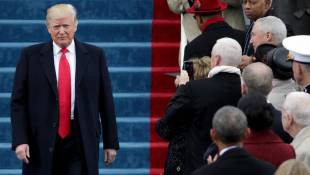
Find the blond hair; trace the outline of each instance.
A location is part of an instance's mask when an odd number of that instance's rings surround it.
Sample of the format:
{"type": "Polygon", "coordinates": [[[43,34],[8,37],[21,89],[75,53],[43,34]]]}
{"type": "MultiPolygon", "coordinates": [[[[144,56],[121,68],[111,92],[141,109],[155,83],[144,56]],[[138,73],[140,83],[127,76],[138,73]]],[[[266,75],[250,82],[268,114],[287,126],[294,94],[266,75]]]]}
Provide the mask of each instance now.
{"type": "Polygon", "coordinates": [[[53,19],[62,18],[66,17],[71,16],[73,17],[76,25],[78,24],[77,18],[77,14],[76,10],[74,6],[70,4],[56,4],[47,9],[46,22],[47,28],[49,25],[49,20],[53,19]]]}
{"type": "Polygon", "coordinates": [[[291,159],[286,161],[281,164],[275,173],[275,175],[310,175],[310,170],[308,166],[303,162],[295,159],[291,159]]]}
{"type": "Polygon", "coordinates": [[[194,71],[193,75],[195,81],[196,80],[208,78],[208,74],[210,70],[211,65],[210,67],[211,58],[207,56],[205,56],[201,58],[195,58],[190,60],[193,62],[193,73],[194,71]]]}

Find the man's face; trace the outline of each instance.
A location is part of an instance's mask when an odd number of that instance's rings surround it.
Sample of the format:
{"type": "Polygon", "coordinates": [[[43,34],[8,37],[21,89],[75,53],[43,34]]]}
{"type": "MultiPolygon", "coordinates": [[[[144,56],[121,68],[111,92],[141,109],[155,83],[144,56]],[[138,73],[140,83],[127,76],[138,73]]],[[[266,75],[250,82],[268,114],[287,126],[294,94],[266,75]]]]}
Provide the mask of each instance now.
{"type": "Polygon", "coordinates": [[[263,17],[270,7],[270,0],[243,0],[243,7],[245,15],[251,20],[255,21],[256,20],[259,18],[263,17]]]}
{"type": "Polygon", "coordinates": [[[254,50],[255,52],[256,50],[256,48],[260,45],[265,43],[269,43],[268,42],[267,34],[259,30],[259,26],[258,24],[254,24],[253,28],[251,32],[251,38],[250,43],[252,43],[254,50]]]}
{"type": "Polygon", "coordinates": [[[301,67],[300,63],[299,63],[295,61],[293,61],[292,67],[293,71],[293,74],[295,81],[298,83],[296,84],[303,85],[302,82],[301,67]]]}
{"type": "Polygon", "coordinates": [[[71,43],[74,37],[77,27],[76,21],[75,21],[73,16],[69,16],[67,17],[60,18],[54,19],[50,19],[48,22],[48,32],[49,32],[52,39],[59,47],[63,48],[68,47],[71,43]]]}
{"type": "Polygon", "coordinates": [[[282,122],[283,128],[287,133],[288,131],[288,121],[287,120],[288,114],[283,108],[283,106],[281,111],[282,115],[281,118],[282,122]]]}

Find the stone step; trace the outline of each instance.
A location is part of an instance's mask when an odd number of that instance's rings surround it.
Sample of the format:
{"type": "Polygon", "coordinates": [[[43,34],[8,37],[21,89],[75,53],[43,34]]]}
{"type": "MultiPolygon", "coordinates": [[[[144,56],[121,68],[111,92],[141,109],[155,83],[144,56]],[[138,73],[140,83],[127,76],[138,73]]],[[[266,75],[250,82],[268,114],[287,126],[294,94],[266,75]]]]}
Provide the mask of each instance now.
{"type": "MultiPolygon", "coordinates": [[[[160,43],[140,42],[120,42],[110,43],[92,42],[91,44],[95,45],[101,48],[105,51],[108,66],[115,67],[150,67],[151,63],[151,51],[154,57],[159,57],[164,60],[161,63],[153,62],[153,66],[158,67],[172,67],[176,65],[178,61],[176,56],[174,56],[178,54],[179,47],[179,43],[160,43]],[[153,51],[150,50],[153,48],[153,51]]],[[[30,42],[23,43],[15,42],[0,42],[0,67],[15,67],[20,56],[21,49],[28,46],[35,44],[30,42]]]]}
{"type": "MultiPolygon", "coordinates": [[[[111,1],[101,0],[78,0],[68,0],[64,2],[73,4],[76,8],[78,13],[78,18],[83,19],[152,19],[153,9],[153,0],[131,0],[126,3],[122,0],[115,0],[111,1]]],[[[46,13],[47,8],[54,4],[63,3],[63,1],[59,0],[42,0],[29,3],[29,1],[13,0],[0,0],[0,19],[45,19],[46,13]]]]}
{"type": "MultiPolygon", "coordinates": [[[[150,90],[150,68],[131,68],[126,67],[122,68],[111,68],[110,71],[110,77],[112,85],[112,88],[113,92],[118,93],[131,92],[136,93],[143,92],[141,93],[149,92],[150,90]]],[[[0,88],[0,93],[6,93],[11,92],[13,84],[14,77],[15,71],[14,72],[9,70],[10,71],[4,72],[6,71],[1,71],[1,67],[0,70],[0,79],[1,83],[0,88]]],[[[11,70],[14,69],[13,67],[11,70]]]]}
{"type": "MultiPolygon", "coordinates": [[[[99,170],[99,174],[102,175],[150,175],[149,171],[155,171],[155,173],[150,174],[153,175],[160,175],[162,172],[162,170],[154,170],[146,168],[134,168],[128,169],[130,168],[122,169],[110,168],[108,169],[104,168],[100,168],[99,170]]],[[[22,174],[21,169],[0,169],[0,175],[20,175],[22,174]]]]}
{"type": "MultiPolygon", "coordinates": [[[[125,142],[121,143],[120,144],[120,149],[118,152],[117,157],[115,161],[112,165],[104,169],[125,168],[149,168],[149,164],[150,156],[149,150],[150,144],[146,142],[141,143],[133,142],[125,142]]],[[[15,154],[11,149],[11,144],[9,143],[0,143],[0,155],[1,159],[0,164],[0,169],[17,169],[21,168],[21,164],[19,160],[16,158],[15,154]]],[[[100,168],[104,168],[105,166],[103,162],[103,156],[102,145],[100,150],[99,157],[99,166],[100,168]]],[[[30,151],[31,153],[31,149],[30,147],[30,151]]]]}
{"type": "MultiPolygon", "coordinates": [[[[144,116],[150,116],[150,98],[151,94],[149,93],[114,93],[114,100],[116,112],[117,117],[118,116],[133,116],[137,117],[144,116]]],[[[154,109],[157,113],[154,112],[153,115],[160,116],[161,116],[165,109],[169,100],[172,95],[171,93],[155,93],[151,95],[154,97],[152,102],[154,106],[157,106],[154,109]]],[[[5,117],[10,116],[10,98],[11,94],[9,93],[0,93],[0,117],[5,117]]]]}
{"type": "MultiPolygon", "coordinates": [[[[149,132],[150,128],[149,118],[147,117],[118,117],[117,120],[118,131],[119,141],[122,142],[147,142],[150,140],[150,136],[149,132]]],[[[0,143],[12,142],[11,141],[11,125],[9,116],[4,118],[0,118],[0,143]]]]}
{"type": "MultiPolygon", "coordinates": [[[[112,85],[112,89],[114,93],[126,93],[130,92],[135,93],[146,93],[150,91],[151,75],[152,74],[153,79],[158,80],[162,80],[156,83],[157,84],[153,88],[152,92],[170,92],[174,87],[174,81],[175,77],[167,75],[167,73],[177,71],[179,68],[154,68],[152,69],[148,67],[110,67],[109,69],[110,73],[110,77],[112,85]]],[[[15,68],[0,68],[0,82],[1,80],[0,89],[0,93],[8,93],[12,91],[13,81],[14,80],[15,68]]]]}
{"type": "MultiPolygon", "coordinates": [[[[151,26],[152,20],[81,20],[79,22],[78,29],[76,35],[80,41],[89,42],[151,42],[151,26]]],[[[40,42],[49,41],[50,37],[43,20],[0,20],[0,42],[40,42]]]]}

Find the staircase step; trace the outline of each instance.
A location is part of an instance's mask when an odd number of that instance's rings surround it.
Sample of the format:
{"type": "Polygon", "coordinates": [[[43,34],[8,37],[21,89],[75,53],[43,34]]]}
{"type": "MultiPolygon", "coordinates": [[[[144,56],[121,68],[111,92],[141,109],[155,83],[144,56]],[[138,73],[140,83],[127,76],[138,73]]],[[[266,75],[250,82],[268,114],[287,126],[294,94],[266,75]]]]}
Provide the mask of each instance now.
{"type": "MultiPolygon", "coordinates": [[[[114,163],[114,164],[105,169],[124,168],[149,168],[149,158],[150,160],[149,147],[150,147],[149,143],[144,143],[146,142],[140,143],[134,142],[128,143],[124,143],[124,142],[120,144],[120,149],[118,152],[117,157],[114,163]]],[[[11,151],[11,144],[9,143],[0,143],[0,155],[1,159],[0,164],[0,169],[16,169],[21,168],[21,163],[17,159],[13,151],[11,151]]],[[[104,156],[102,149],[100,149],[99,160],[99,165],[100,169],[105,167],[103,163],[103,154],[104,156]]]]}
{"type": "Polygon", "coordinates": [[[169,8],[169,6],[167,4],[167,0],[154,0],[153,4],[154,8],[154,12],[153,19],[167,19],[171,20],[176,19],[180,19],[180,15],[178,14],[173,13],[169,8]]]}
{"type": "MultiPolygon", "coordinates": [[[[116,115],[119,116],[150,116],[150,94],[148,93],[115,93],[114,96],[114,100],[116,111],[116,115]]],[[[10,107],[10,98],[11,94],[7,93],[0,93],[0,117],[6,117],[10,115],[9,113],[10,107]]]]}
{"type": "MultiPolygon", "coordinates": [[[[161,174],[163,170],[161,169],[154,169],[154,170],[146,168],[137,168],[127,169],[129,168],[124,169],[108,168],[110,169],[100,168],[99,170],[99,174],[102,175],[149,175],[150,171],[155,173],[151,173],[151,175],[159,175],[161,174]]],[[[0,171],[0,175],[21,175],[22,173],[21,169],[1,169],[0,171]]]]}
{"type": "MultiPolygon", "coordinates": [[[[119,141],[122,142],[148,142],[150,139],[150,134],[147,132],[151,129],[150,128],[149,118],[145,117],[118,117],[117,120],[118,131],[119,141]]],[[[10,118],[6,117],[7,118],[2,117],[4,118],[0,118],[0,143],[7,142],[11,142],[11,127],[10,118]]]]}
{"type": "MultiPolygon", "coordinates": [[[[108,43],[104,43],[92,42],[91,44],[95,45],[104,49],[106,56],[107,62],[109,66],[120,66],[118,67],[126,66],[131,67],[129,66],[134,66],[149,67],[150,65],[151,43],[147,42],[124,42],[108,43]]],[[[23,43],[15,42],[2,42],[0,45],[0,67],[15,67],[20,56],[21,49],[28,46],[35,44],[30,42],[23,43]]],[[[163,47],[158,47],[158,50],[165,49],[164,45],[163,47]]]]}
{"type": "MultiPolygon", "coordinates": [[[[155,59],[152,60],[153,67],[172,67],[178,64],[178,60],[177,56],[179,51],[179,43],[154,43],[152,44],[148,42],[124,42],[108,43],[92,42],[92,44],[104,49],[108,65],[112,67],[122,67],[126,66],[130,67],[134,66],[139,67],[148,67],[151,65],[151,48],[153,48],[153,56],[164,60],[160,62],[155,59]]],[[[35,44],[30,42],[23,43],[13,42],[8,42],[2,43],[0,41],[0,67],[15,67],[20,56],[21,49],[27,46],[35,44]]]]}
{"type": "MultiPolygon", "coordinates": [[[[116,111],[116,115],[119,116],[150,116],[150,98],[151,94],[147,93],[114,93],[114,100],[116,111]]],[[[154,106],[153,108],[154,112],[153,111],[152,115],[157,116],[162,116],[170,99],[173,94],[171,93],[156,93],[152,94],[153,99],[152,102],[154,106]]],[[[6,117],[10,115],[10,111],[9,113],[10,107],[10,98],[11,94],[9,93],[0,93],[0,117],[6,117]]]]}
{"type": "MultiPolygon", "coordinates": [[[[112,86],[113,93],[125,93],[130,92],[135,93],[148,92],[150,91],[151,73],[155,84],[151,87],[153,88],[152,92],[156,93],[157,92],[170,92],[176,89],[175,88],[174,81],[175,77],[166,74],[168,73],[177,72],[180,68],[171,68],[167,67],[159,68],[137,67],[110,67],[109,69],[112,86]]],[[[1,82],[0,89],[0,93],[9,93],[12,89],[15,71],[15,68],[0,68],[0,78],[1,82]]]]}
{"type": "Polygon", "coordinates": [[[178,62],[179,48],[179,42],[171,42],[173,43],[167,42],[153,42],[152,45],[152,67],[174,67],[178,65],[179,61],[178,62]]]}
{"type": "MultiPolygon", "coordinates": [[[[94,42],[124,42],[128,41],[133,42],[151,42],[151,20],[86,20],[80,20],[77,32],[77,38],[82,41],[89,42],[89,41],[94,42]]],[[[0,20],[0,42],[36,42],[49,41],[50,38],[43,20],[0,20]]]]}
{"type": "Polygon", "coordinates": [[[155,142],[157,143],[152,142],[151,145],[151,160],[152,158],[151,165],[152,163],[151,167],[154,168],[163,168],[164,166],[165,161],[167,157],[167,151],[168,143],[162,142],[155,142]]]}
{"type": "Polygon", "coordinates": [[[155,31],[157,32],[153,31],[152,39],[152,42],[179,42],[180,40],[180,24],[179,20],[154,20],[153,23],[153,30],[157,30],[155,31]]]}
{"type": "MultiPolygon", "coordinates": [[[[71,3],[76,7],[78,14],[78,19],[152,19],[153,9],[153,0],[131,0],[126,3],[122,0],[105,1],[99,0],[78,0],[80,1],[72,0],[67,0],[66,3],[71,3]]],[[[45,0],[37,1],[30,3],[27,1],[1,0],[0,3],[0,19],[45,19],[46,13],[46,9],[52,5],[58,3],[63,3],[63,1],[57,0],[45,0]]]]}
{"type": "MultiPolygon", "coordinates": [[[[112,86],[112,88],[113,92],[118,93],[131,92],[135,93],[140,92],[149,92],[150,90],[150,68],[128,67],[124,67],[120,68],[116,67],[117,68],[110,68],[110,75],[112,86]]],[[[0,86],[0,93],[6,93],[11,92],[14,78],[15,70],[14,72],[10,71],[15,68],[10,69],[6,68],[2,69],[0,67],[0,81],[2,82],[0,86]],[[9,70],[7,71],[1,71],[3,70],[9,70]]]]}

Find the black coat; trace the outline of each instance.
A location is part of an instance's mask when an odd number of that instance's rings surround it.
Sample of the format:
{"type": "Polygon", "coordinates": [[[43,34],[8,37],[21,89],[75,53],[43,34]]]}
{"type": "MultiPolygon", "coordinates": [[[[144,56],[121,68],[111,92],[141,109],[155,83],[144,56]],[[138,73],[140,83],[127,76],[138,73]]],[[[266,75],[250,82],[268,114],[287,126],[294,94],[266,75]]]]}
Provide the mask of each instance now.
{"type": "MultiPolygon", "coordinates": [[[[21,144],[29,144],[30,148],[30,164],[23,164],[23,174],[36,175],[51,175],[53,153],[58,125],[58,94],[53,55],[53,46],[52,42],[34,45],[23,49],[16,71],[11,101],[12,139],[12,149],[21,144]]],[[[109,76],[104,54],[100,48],[79,42],[75,40],[76,54],[76,70],[75,93],[75,117],[79,120],[81,135],[85,156],[87,166],[88,174],[93,175],[98,174],[99,144],[101,131],[102,129],[104,146],[106,148],[118,149],[119,147],[114,106],[109,76]]]]}
{"type": "Polygon", "coordinates": [[[273,175],[276,169],[274,166],[266,162],[261,161],[254,158],[243,149],[239,148],[234,148],[229,150],[219,157],[219,159],[213,163],[209,165],[205,165],[202,167],[194,171],[191,175],[273,175]]]}
{"type": "Polygon", "coordinates": [[[184,61],[185,61],[194,57],[196,57],[200,58],[204,56],[211,56],[211,51],[213,47],[217,40],[223,38],[223,37],[227,37],[235,39],[240,45],[242,47],[244,46],[245,34],[245,32],[237,30],[234,29],[225,22],[218,22],[208,26],[202,33],[202,34],[197,37],[192,41],[186,45],[184,55],[184,61]]]}
{"type": "Polygon", "coordinates": [[[309,31],[310,25],[310,1],[308,0],[293,0],[295,1],[289,0],[273,0],[273,9],[274,15],[279,17],[280,18],[287,24],[289,24],[292,28],[294,34],[297,35],[310,35],[310,29],[309,31]]]}
{"type": "Polygon", "coordinates": [[[212,123],[212,119],[215,112],[220,108],[226,105],[231,105],[236,106],[238,101],[241,96],[241,84],[239,75],[230,73],[218,73],[211,78],[200,80],[195,80],[191,81],[185,85],[181,85],[177,90],[174,96],[169,103],[164,116],[170,129],[182,125],[187,124],[189,127],[185,140],[186,144],[185,155],[185,174],[188,174],[195,169],[203,165],[203,154],[211,142],[211,139],[209,134],[212,123]]]}

